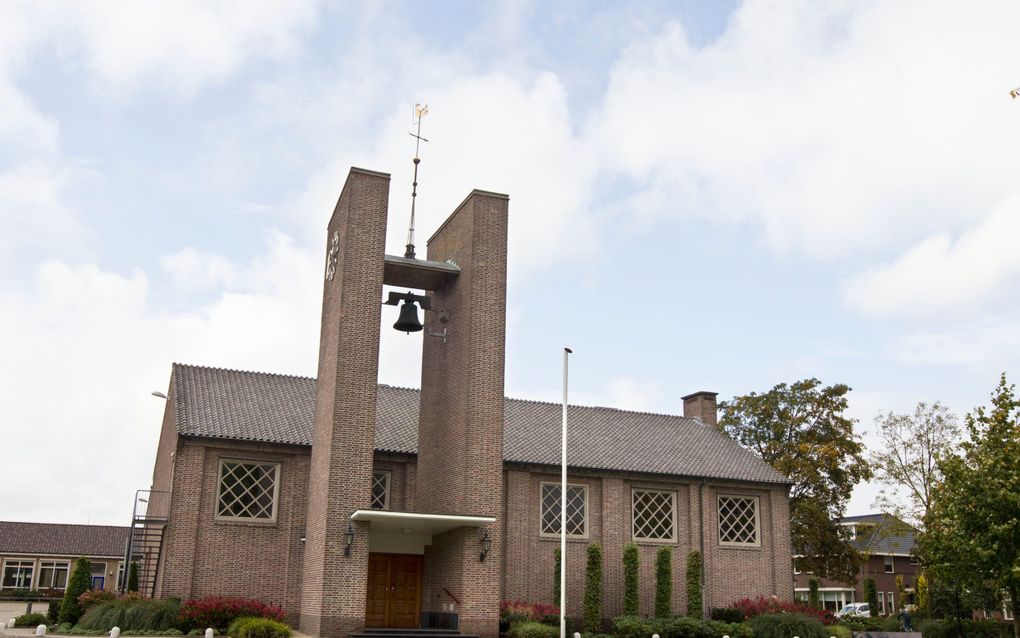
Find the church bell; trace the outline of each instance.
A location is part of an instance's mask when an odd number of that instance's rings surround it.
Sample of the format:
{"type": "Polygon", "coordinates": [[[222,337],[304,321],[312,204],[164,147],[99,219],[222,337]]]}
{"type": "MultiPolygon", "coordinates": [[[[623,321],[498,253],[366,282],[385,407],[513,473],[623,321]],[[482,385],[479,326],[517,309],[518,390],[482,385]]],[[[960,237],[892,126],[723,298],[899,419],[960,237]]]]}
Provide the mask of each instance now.
{"type": "Polygon", "coordinates": [[[393,326],[394,329],[408,333],[421,331],[423,326],[419,319],[418,314],[417,307],[414,301],[410,300],[405,300],[401,305],[398,319],[393,326]]]}

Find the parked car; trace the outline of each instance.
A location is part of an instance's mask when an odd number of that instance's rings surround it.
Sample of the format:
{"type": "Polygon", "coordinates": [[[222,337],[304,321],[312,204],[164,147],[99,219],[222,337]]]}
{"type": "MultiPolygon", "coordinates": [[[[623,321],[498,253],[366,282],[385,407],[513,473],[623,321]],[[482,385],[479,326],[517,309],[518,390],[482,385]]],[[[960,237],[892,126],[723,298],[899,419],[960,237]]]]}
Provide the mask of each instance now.
{"type": "Polygon", "coordinates": [[[855,603],[846,605],[834,615],[839,618],[856,616],[859,617],[869,617],[871,616],[869,603],[855,603]]]}

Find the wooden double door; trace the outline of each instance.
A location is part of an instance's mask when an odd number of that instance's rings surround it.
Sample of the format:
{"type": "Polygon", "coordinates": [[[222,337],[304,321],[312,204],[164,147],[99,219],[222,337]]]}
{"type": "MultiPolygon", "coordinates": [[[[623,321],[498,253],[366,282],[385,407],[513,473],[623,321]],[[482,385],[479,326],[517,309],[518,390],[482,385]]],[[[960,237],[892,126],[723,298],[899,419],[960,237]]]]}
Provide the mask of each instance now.
{"type": "Polygon", "coordinates": [[[398,627],[417,628],[420,621],[423,555],[370,553],[369,557],[365,623],[367,627],[398,627]]]}

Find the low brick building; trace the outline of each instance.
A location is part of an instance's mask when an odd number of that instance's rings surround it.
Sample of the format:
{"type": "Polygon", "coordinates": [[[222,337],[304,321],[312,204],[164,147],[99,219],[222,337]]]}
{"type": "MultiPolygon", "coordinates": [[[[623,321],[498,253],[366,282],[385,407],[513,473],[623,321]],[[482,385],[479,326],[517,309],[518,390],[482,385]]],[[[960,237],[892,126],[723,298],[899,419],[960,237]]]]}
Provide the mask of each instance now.
{"type": "Polygon", "coordinates": [[[93,588],[115,590],[120,576],[129,528],[116,526],[18,522],[0,521],[0,563],[2,567],[2,579],[0,583],[0,597],[4,596],[4,590],[26,589],[57,594],[65,589],[76,559],[82,556],[89,559],[92,565],[91,582],[93,588]]]}
{"type": "MultiPolygon", "coordinates": [[[[559,536],[560,405],[504,398],[507,196],[474,190],[429,240],[427,259],[384,255],[389,175],[352,168],[328,227],[318,379],[174,364],[149,498],[166,511],[148,512],[162,532],[149,566],[155,595],[185,598],[214,594],[253,597],[280,604],[303,632],[318,636],[345,636],[367,627],[457,626],[466,633],[496,636],[500,599],[552,602],[554,553],[559,536]],[[420,390],[377,384],[378,351],[384,284],[425,294],[396,300],[426,309],[420,390]]],[[[674,549],[674,611],[686,609],[685,564],[689,551],[704,553],[706,607],[726,605],[743,596],[773,595],[791,599],[788,480],[717,430],[715,394],[701,391],[683,398],[683,417],[576,405],[570,411],[567,577],[568,616],[580,617],[586,545],[599,542],[604,552],[603,616],[623,613],[623,544],[635,541],[641,549],[641,612],[653,612],[654,552],[663,545],[674,549]]]]}

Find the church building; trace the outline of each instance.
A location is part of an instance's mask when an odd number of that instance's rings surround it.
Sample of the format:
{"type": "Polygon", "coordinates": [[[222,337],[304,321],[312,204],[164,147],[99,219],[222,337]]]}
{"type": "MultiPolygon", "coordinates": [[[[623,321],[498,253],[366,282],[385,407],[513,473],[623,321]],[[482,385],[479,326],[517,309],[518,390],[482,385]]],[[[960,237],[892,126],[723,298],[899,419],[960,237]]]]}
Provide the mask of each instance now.
{"type": "Polygon", "coordinates": [[[578,406],[570,407],[569,486],[562,495],[559,482],[561,405],[504,397],[508,196],[473,190],[428,240],[426,257],[385,255],[390,176],[352,167],[327,227],[318,374],[313,378],[177,364],[173,365],[151,489],[139,495],[130,554],[143,557],[143,588],[156,597],[240,596],[281,605],[293,625],[311,636],[348,636],[373,628],[447,628],[468,635],[496,638],[501,599],[553,603],[554,551],[559,547],[560,509],[565,502],[567,517],[567,616],[581,617],[586,546],[598,542],[604,553],[602,614],[607,620],[623,612],[623,545],[634,542],[640,550],[640,603],[642,614],[654,612],[655,554],[663,545],[673,549],[673,612],[686,611],[685,566],[690,551],[703,554],[705,608],[726,606],[747,595],[792,598],[789,480],[716,429],[716,394],[699,391],[677,400],[683,416],[578,406]],[[377,379],[382,307],[399,303],[403,329],[416,330],[418,308],[424,312],[420,389],[383,386],[377,379]],[[384,285],[415,292],[384,295],[384,285]]]}

